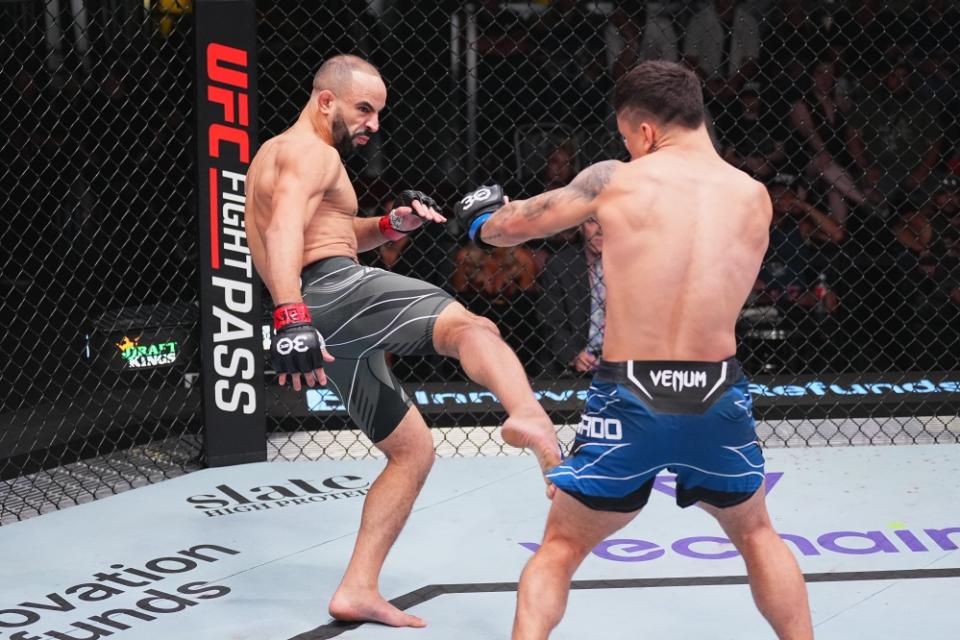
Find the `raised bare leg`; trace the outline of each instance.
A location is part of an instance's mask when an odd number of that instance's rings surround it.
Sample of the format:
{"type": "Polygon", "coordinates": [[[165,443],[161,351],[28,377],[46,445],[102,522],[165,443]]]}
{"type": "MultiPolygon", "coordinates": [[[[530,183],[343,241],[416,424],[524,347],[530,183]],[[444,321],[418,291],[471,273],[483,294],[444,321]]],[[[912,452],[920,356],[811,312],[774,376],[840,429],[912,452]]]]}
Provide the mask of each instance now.
{"type": "Polygon", "coordinates": [[[433,439],[417,407],[411,407],[399,425],[388,437],[377,443],[377,447],[387,456],[387,465],[372,485],[365,499],[359,532],[352,556],[345,574],[329,605],[329,612],[335,619],[347,621],[373,621],[392,626],[424,627],[423,619],[405,613],[388,602],[379,592],[378,579],[386,557],[408,518],[415,500],[421,489],[434,460],[433,439]]]}
{"type": "Polygon", "coordinates": [[[502,403],[509,416],[503,426],[502,433],[505,441],[512,446],[531,449],[535,454],[544,473],[560,463],[560,454],[554,425],[535,397],[522,366],[511,348],[503,341],[495,324],[486,319],[471,313],[458,303],[451,303],[441,313],[434,328],[434,346],[439,353],[459,359],[464,370],[470,379],[490,389],[502,403]]]}

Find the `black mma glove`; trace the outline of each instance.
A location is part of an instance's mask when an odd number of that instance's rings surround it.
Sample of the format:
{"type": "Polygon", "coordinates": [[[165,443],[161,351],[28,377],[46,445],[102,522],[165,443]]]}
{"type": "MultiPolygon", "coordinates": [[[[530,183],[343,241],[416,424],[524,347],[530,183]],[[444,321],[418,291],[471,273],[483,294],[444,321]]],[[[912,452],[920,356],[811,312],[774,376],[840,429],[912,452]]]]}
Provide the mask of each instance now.
{"type": "Polygon", "coordinates": [[[282,374],[305,374],[322,368],[324,364],[325,342],[318,330],[312,326],[309,311],[306,305],[302,303],[276,305],[273,315],[275,335],[271,345],[270,360],[276,372],[282,374]]]}
{"type": "Polygon", "coordinates": [[[439,211],[440,207],[433,198],[420,191],[414,190],[403,190],[397,195],[396,200],[397,206],[407,206],[412,207],[413,201],[418,201],[425,206],[439,211]]]}
{"type": "Polygon", "coordinates": [[[467,232],[469,239],[479,246],[485,248],[493,247],[482,240],[480,231],[484,222],[498,209],[504,205],[504,197],[502,187],[495,184],[481,187],[463,197],[457,204],[454,209],[455,214],[463,227],[467,232]]]}
{"type": "Polygon", "coordinates": [[[418,201],[425,207],[433,209],[438,212],[440,208],[434,199],[419,190],[403,190],[396,196],[395,207],[411,207],[411,212],[407,214],[398,214],[395,209],[379,219],[379,230],[384,237],[391,241],[399,239],[421,226],[424,220],[412,207],[414,201],[418,201]]]}

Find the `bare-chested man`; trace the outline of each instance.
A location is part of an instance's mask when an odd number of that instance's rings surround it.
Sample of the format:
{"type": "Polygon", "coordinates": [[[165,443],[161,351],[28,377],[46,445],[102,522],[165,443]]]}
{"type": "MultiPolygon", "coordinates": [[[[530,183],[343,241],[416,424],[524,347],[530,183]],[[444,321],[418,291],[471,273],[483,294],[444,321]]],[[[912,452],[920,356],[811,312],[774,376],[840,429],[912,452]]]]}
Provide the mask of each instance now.
{"type": "Polygon", "coordinates": [[[805,584],[794,557],[771,526],[763,498],[764,460],[756,437],[747,382],[735,358],[735,321],[756,279],[768,241],[772,205],[764,187],[723,161],[715,151],[705,130],[701,86],[694,74],[674,63],[646,62],[629,72],[617,85],[613,101],[619,127],[632,161],[603,161],[584,170],[566,187],[505,205],[498,187],[485,187],[466,196],[457,207],[474,241],[503,247],[558,233],[595,215],[604,232],[603,270],[606,282],[606,320],[602,360],[593,381],[571,456],[546,475],[559,490],[553,501],[542,545],[522,572],[513,640],[541,640],[558,624],[565,610],[571,577],[586,555],[599,543],[632,520],[648,500],[655,475],[665,469],[677,474],[677,504],[683,508],[697,503],[714,516],[745,559],[755,603],[781,639],[807,639],[813,637],[805,584]]]}
{"type": "Polygon", "coordinates": [[[492,322],[469,313],[442,290],[424,282],[357,264],[357,254],[418,229],[425,221],[445,222],[432,199],[417,191],[402,191],[397,198],[401,206],[380,218],[357,218],[357,198],[340,157],[365,142],[379,129],[378,113],[386,106],[387,90],[375,66],[355,56],[337,56],[325,62],[314,76],[311,98],[293,127],[264,143],[252,162],[247,177],[246,225],[254,264],[276,304],[271,360],[283,385],[289,376],[295,389],[301,390],[301,375],[308,386],[330,382],[360,429],[384,452],[388,463],[367,494],[356,544],[346,572],[328,607],[331,615],[340,620],[371,620],[394,626],[423,626],[425,622],[394,607],[379,594],[378,580],[386,555],[402,529],[434,460],[433,439],[423,419],[385,363],[384,350],[403,355],[437,353],[460,359],[467,376],[494,391],[509,415],[503,427],[503,438],[514,445],[533,449],[545,471],[560,461],[553,424],[536,400],[521,365],[492,322]]]}

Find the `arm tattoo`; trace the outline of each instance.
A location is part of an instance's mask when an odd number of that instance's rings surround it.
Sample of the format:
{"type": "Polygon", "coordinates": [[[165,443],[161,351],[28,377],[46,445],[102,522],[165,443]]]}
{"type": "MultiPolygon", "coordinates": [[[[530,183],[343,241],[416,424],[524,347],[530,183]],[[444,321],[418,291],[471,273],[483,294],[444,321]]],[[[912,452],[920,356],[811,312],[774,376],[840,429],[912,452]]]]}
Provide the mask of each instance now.
{"type": "Polygon", "coordinates": [[[579,173],[575,179],[568,185],[567,190],[573,191],[580,197],[590,200],[595,199],[603,190],[609,182],[618,161],[603,161],[591,166],[579,173]]]}
{"type": "Polygon", "coordinates": [[[563,198],[559,195],[562,190],[548,192],[535,196],[523,201],[507,203],[497,211],[497,217],[502,220],[509,219],[518,216],[528,219],[535,219],[543,214],[562,199],[569,199],[569,197],[563,198]]]}
{"type": "Polygon", "coordinates": [[[546,192],[517,203],[509,203],[498,211],[498,215],[505,217],[519,215],[527,219],[535,219],[551,208],[559,204],[577,199],[593,200],[600,194],[609,182],[618,161],[604,161],[591,166],[579,173],[570,184],[563,188],[546,192]]]}
{"type": "Polygon", "coordinates": [[[522,201],[511,202],[498,209],[494,218],[496,223],[486,225],[487,231],[483,238],[491,242],[506,236],[500,226],[519,216],[525,220],[533,220],[540,217],[555,207],[577,200],[593,201],[607,186],[616,167],[620,163],[616,161],[604,161],[589,167],[578,174],[570,184],[562,188],[546,192],[522,201]]]}
{"type": "Polygon", "coordinates": [[[561,195],[556,192],[547,192],[531,198],[525,201],[520,205],[521,215],[527,219],[534,219],[540,216],[562,199],[561,195]]]}

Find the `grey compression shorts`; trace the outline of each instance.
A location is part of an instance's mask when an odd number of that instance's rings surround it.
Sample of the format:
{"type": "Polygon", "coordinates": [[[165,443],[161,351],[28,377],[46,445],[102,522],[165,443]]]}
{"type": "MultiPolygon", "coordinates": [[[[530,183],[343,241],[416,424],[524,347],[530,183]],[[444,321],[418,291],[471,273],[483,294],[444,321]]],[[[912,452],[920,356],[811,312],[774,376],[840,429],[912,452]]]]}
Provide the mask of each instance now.
{"type": "Polygon", "coordinates": [[[325,339],[329,351],[337,360],[324,366],[330,388],[337,393],[352,419],[373,442],[379,442],[391,434],[409,409],[411,401],[386,364],[384,351],[399,355],[434,355],[433,333],[436,317],[454,299],[441,289],[425,282],[379,269],[360,265],[347,257],[331,257],[307,265],[300,274],[303,300],[310,310],[314,325],[325,339]]]}

